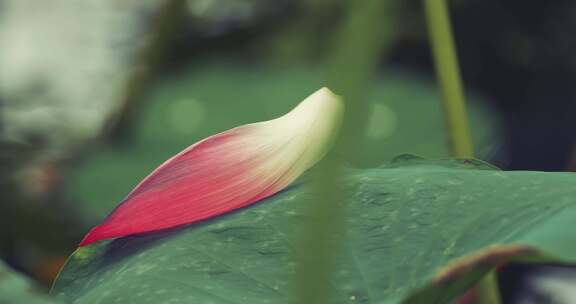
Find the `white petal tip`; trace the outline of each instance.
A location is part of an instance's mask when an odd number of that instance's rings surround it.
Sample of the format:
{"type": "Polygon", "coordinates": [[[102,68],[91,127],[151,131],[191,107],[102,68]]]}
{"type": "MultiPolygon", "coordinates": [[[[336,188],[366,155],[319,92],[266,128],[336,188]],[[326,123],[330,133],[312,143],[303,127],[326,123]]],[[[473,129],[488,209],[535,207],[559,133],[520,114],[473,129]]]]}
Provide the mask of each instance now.
{"type": "Polygon", "coordinates": [[[322,87],[310,96],[311,97],[315,98],[319,98],[327,100],[336,100],[334,99],[340,100],[341,98],[340,96],[336,94],[331,90],[327,87],[322,87]]]}

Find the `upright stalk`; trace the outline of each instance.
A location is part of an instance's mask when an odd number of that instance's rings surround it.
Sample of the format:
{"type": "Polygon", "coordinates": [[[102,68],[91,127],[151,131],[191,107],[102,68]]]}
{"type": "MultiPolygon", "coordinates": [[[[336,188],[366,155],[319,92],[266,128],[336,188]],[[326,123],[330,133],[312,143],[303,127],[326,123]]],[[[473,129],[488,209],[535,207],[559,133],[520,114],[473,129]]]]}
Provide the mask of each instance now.
{"type": "Polygon", "coordinates": [[[161,62],[165,50],[174,39],[185,16],[185,12],[186,0],[167,0],[160,3],[150,27],[150,32],[147,38],[147,43],[140,51],[137,60],[136,68],[131,70],[123,89],[123,96],[120,97],[120,108],[107,124],[107,129],[105,133],[110,140],[116,143],[125,144],[132,134],[135,120],[137,119],[143,96],[146,92],[146,88],[153,79],[156,72],[161,62]]]}
{"type": "Polygon", "coordinates": [[[346,191],[340,184],[342,166],[340,157],[344,156],[351,161],[357,158],[356,152],[359,148],[368,110],[366,94],[390,35],[390,12],[388,3],[393,0],[356,0],[348,2],[347,14],[339,30],[337,40],[329,60],[329,68],[326,84],[345,100],[346,108],[342,131],[335,148],[339,154],[339,158],[329,154],[316,168],[317,173],[312,184],[312,199],[305,210],[308,220],[302,224],[301,232],[298,236],[297,252],[295,256],[297,263],[297,270],[293,279],[294,291],[291,303],[306,304],[326,304],[335,302],[334,295],[338,294],[333,283],[336,255],[345,240],[346,229],[345,225],[346,191]]]}
{"type": "Polygon", "coordinates": [[[303,224],[297,240],[297,251],[295,255],[297,265],[296,272],[293,278],[294,292],[290,298],[292,304],[327,304],[332,303],[337,292],[334,288],[333,279],[336,252],[340,249],[340,244],[344,241],[345,229],[344,220],[345,202],[343,198],[345,194],[339,185],[339,179],[341,167],[336,159],[329,157],[317,165],[317,175],[313,180],[310,196],[309,207],[305,214],[307,219],[303,224]]]}
{"type": "Polygon", "coordinates": [[[424,0],[428,24],[429,34],[432,46],[437,75],[443,94],[443,104],[448,134],[449,134],[450,148],[452,156],[463,158],[473,158],[474,154],[464,96],[457,57],[449,15],[445,0],[424,0]]]}
{"type": "Polygon", "coordinates": [[[484,276],[476,286],[476,304],[501,304],[500,295],[498,291],[498,284],[496,272],[494,269],[484,276]]]}

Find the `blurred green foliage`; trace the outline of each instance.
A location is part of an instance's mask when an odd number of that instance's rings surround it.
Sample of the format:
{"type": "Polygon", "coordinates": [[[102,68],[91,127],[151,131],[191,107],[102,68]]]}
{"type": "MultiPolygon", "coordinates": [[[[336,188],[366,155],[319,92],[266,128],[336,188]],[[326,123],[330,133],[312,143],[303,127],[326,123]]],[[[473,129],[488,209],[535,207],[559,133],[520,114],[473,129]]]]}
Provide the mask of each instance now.
{"type": "Polygon", "coordinates": [[[13,304],[54,304],[58,302],[45,294],[45,292],[38,288],[27,278],[17,273],[10,269],[0,261],[0,303],[13,304]]]}

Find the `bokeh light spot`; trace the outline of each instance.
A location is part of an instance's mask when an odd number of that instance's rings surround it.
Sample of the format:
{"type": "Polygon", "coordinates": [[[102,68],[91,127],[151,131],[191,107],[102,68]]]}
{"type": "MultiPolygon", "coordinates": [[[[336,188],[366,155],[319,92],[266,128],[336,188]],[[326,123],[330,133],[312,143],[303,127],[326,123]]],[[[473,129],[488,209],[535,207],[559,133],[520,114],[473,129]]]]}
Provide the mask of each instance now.
{"type": "Polygon", "coordinates": [[[366,129],[366,133],[367,137],[374,139],[382,139],[387,138],[393,135],[397,129],[398,121],[397,115],[395,111],[388,106],[384,104],[380,103],[373,103],[368,124],[366,129]]]}

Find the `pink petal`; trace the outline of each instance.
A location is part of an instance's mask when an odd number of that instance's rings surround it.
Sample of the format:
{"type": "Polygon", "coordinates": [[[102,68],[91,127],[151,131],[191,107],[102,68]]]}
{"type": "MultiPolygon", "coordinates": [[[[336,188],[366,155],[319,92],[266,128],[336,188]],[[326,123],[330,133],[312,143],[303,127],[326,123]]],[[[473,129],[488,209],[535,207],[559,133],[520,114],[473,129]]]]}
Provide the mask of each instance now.
{"type": "Polygon", "coordinates": [[[160,230],[198,222],[250,205],[283,189],[324,155],[339,125],[342,112],[342,103],[327,89],[321,89],[301,103],[298,107],[286,115],[271,121],[241,126],[205,139],[191,146],[165,162],[135,187],[107,218],[87,234],[79,245],[84,246],[101,240],[160,230]]]}

